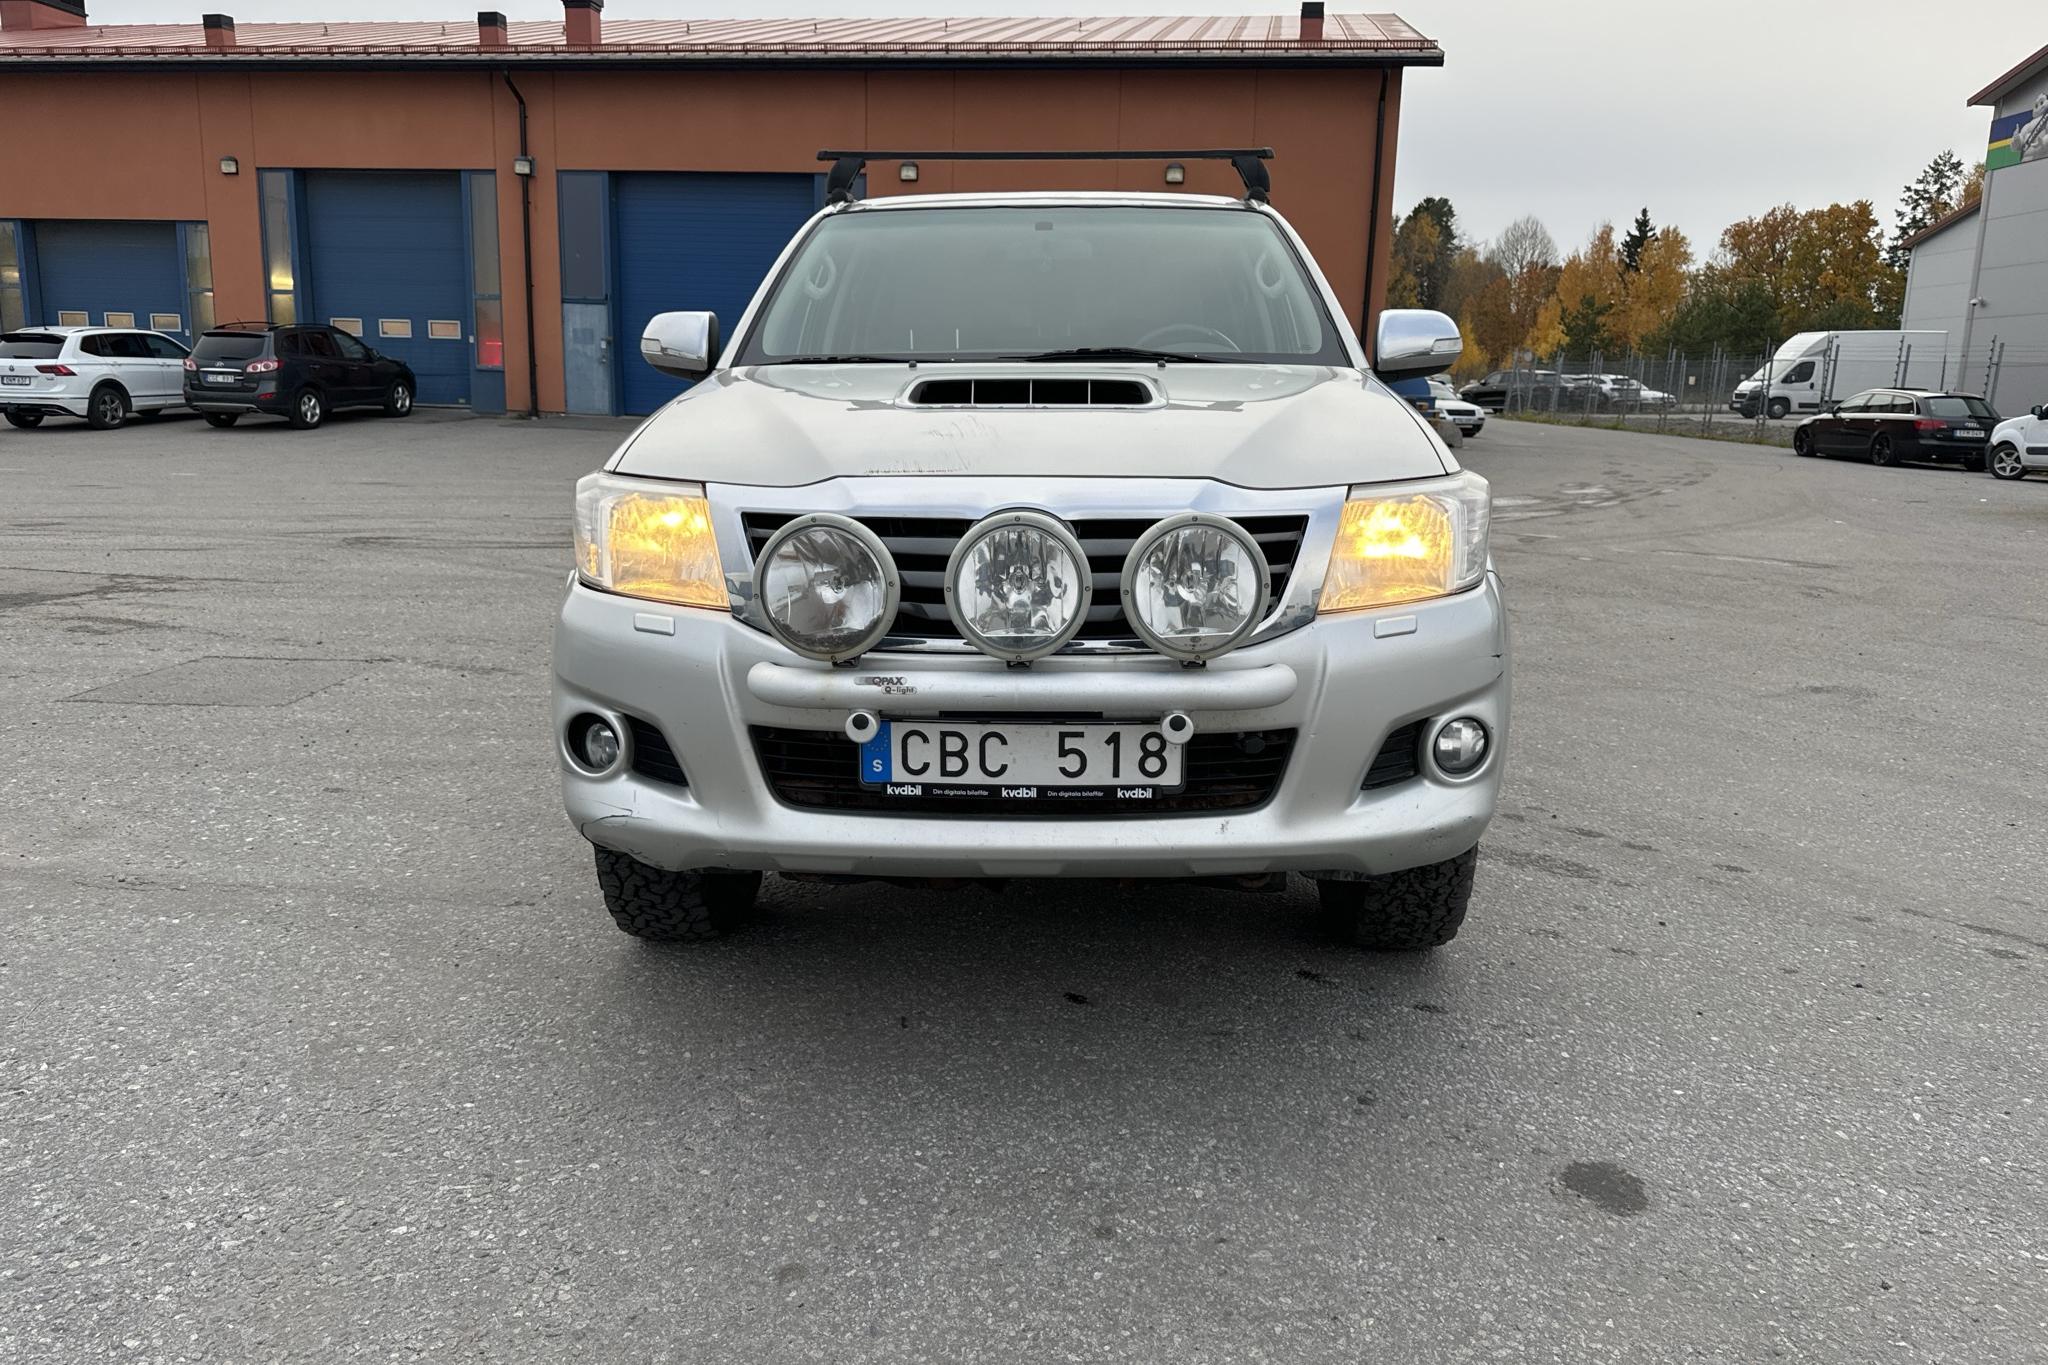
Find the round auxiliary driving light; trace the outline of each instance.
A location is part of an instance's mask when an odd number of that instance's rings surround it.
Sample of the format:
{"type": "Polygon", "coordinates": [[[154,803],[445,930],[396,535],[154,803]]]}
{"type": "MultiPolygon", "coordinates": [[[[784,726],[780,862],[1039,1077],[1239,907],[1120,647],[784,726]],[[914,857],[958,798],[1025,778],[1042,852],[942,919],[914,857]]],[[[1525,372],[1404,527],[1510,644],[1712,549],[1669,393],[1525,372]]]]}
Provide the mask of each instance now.
{"type": "Polygon", "coordinates": [[[1092,593],[1092,574],[1080,543],[1063,523],[1043,513],[1019,510],[995,513],[973,526],[957,544],[948,562],[944,590],[951,618],[965,639],[986,654],[1012,662],[1030,661],[1052,653],[1072,638],[1084,624],[1092,593]]]}
{"type": "Polygon", "coordinates": [[[565,736],[566,745],[577,764],[594,774],[601,775],[609,772],[619,763],[623,749],[621,737],[610,721],[596,715],[584,714],[576,717],[568,725],[565,736]]]}
{"type": "Polygon", "coordinates": [[[857,657],[877,644],[893,624],[900,598],[900,576],[889,552],[875,532],[847,517],[820,512],[800,517],[782,526],[763,547],[755,567],[755,595],[771,631],[790,648],[809,657],[834,662],[857,657]]]}
{"type": "Polygon", "coordinates": [[[1483,723],[1471,717],[1461,717],[1449,721],[1439,728],[1431,744],[1432,760],[1439,770],[1451,777],[1464,777],[1474,772],[1485,762],[1490,746],[1489,732],[1483,723]]]}
{"type": "Polygon", "coordinates": [[[1135,543],[1123,567],[1122,594],[1125,615],[1142,638],[1157,651],[1182,660],[1205,660],[1222,654],[1242,643],[1263,619],[1270,590],[1270,568],[1255,539],[1233,520],[1191,511],[1165,519],[1148,530],[1135,543]]]}

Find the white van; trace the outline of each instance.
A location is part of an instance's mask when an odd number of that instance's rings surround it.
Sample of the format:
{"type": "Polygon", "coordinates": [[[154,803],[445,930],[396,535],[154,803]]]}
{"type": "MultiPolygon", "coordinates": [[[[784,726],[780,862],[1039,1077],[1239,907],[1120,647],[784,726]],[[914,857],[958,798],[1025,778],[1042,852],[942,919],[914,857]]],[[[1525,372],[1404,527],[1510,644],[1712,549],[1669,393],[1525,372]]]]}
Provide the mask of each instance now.
{"type": "Polygon", "coordinates": [[[1759,407],[1771,418],[1819,412],[1830,399],[1876,387],[1943,387],[1947,362],[1947,332],[1934,330],[1871,330],[1798,333],[1786,341],[1769,362],[1736,387],[1728,407],[1746,417],[1756,417],[1759,407]]]}

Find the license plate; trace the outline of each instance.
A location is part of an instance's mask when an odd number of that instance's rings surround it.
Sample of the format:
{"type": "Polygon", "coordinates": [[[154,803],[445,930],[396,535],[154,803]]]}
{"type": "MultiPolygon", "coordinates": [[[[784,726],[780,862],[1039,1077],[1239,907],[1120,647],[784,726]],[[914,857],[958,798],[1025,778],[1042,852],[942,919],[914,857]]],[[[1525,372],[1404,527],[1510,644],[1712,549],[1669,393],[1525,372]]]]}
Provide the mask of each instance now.
{"type": "Polygon", "coordinates": [[[1032,800],[1122,792],[1137,800],[1157,791],[1179,790],[1183,781],[1183,748],[1169,743],[1156,724],[984,724],[900,720],[883,722],[877,735],[860,746],[860,782],[887,795],[912,797],[941,792],[949,796],[978,795],[1000,800],[1032,800]]]}
{"type": "Polygon", "coordinates": [[[239,374],[231,372],[209,372],[204,376],[207,383],[217,385],[228,385],[237,383],[242,378],[239,374]]]}
{"type": "Polygon", "coordinates": [[[1969,428],[1955,428],[1952,433],[1956,438],[1971,438],[1980,439],[1985,435],[1981,429],[1969,428]]]}
{"type": "Polygon", "coordinates": [[[0,383],[16,386],[27,386],[31,381],[31,377],[24,375],[11,375],[0,376],[0,383]]]}

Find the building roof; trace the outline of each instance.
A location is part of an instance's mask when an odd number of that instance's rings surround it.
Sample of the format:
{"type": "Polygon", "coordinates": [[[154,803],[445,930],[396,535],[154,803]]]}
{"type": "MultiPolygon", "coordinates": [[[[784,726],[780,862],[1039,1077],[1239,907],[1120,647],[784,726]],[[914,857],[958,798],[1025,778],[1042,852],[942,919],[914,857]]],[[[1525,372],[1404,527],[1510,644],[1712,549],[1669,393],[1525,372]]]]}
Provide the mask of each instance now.
{"type": "Polygon", "coordinates": [[[1946,214],[1904,238],[1897,245],[1903,249],[1912,249],[1957,223],[1977,212],[1981,205],[1981,198],[1973,200],[1946,214]]]}
{"type": "Polygon", "coordinates": [[[804,64],[1170,62],[1246,64],[1441,65],[1444,55],[1436,43],[1393,14],[1331,14],[1319,39],[1304,38],[1299,16],[1029,18],[607,20],[600,47],[569,46],[560,20],[510,22],[507,48],[481,48],[475,19],[440,21],[251,23],[237,26],[232,50],[209,50],[202,24],[95,25],[9,32],[0,36],[0,64],[116,66],[134,64],[266,65],[628,63],[804,64]]]}
{"type": "Polygon", "coordinates": [[[2048,69],[2048,46],[2044,46],[1970,97],[1965,107],[1993,106],[2016,86],[2025,83],[2048,69]]]}

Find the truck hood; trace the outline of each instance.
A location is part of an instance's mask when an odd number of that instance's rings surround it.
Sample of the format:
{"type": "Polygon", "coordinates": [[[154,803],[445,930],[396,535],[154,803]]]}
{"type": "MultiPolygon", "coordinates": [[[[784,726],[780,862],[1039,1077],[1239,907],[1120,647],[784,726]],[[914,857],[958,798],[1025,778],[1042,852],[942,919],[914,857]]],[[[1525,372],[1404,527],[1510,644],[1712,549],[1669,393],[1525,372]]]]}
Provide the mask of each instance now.
{"type": "Polygon", "coordinates": [[[1076,366],[1042,363],[1002,366],[956,364],[747,367],[716,373],[649,418],[622,446],[611,467],[622,474],[703,482],[790,487],[846,476],[1200,477],[1249,488],[1301,488],[1431,477],[1456,468],[1437,436],[1406,405],[1367,374],[1337,367],[1222,364],[1076,366]],[[1155,389],[1159,399],[1148,406],[923,406],[910,403],[912,389],[926,380],[972,379],[1134,379],[1155,389]]]}

